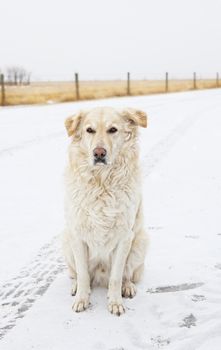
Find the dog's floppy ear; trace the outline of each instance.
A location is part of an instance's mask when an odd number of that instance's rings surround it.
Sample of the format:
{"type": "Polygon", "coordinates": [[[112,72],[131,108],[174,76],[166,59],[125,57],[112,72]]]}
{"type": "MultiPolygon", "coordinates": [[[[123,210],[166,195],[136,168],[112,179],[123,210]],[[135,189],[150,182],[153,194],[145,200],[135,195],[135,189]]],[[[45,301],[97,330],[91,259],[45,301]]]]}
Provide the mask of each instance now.
{"type": "Polygon", "coordinates": [[[65,120],[65,125],[68,135],[69,136],[70,136],[74,135],[77,131],[79,127],[82,117],[82,113],[81,111],[69,117],[65,120]]]}
{"type": "Polygon", "coordinates": [[[130,124],[143,127],[146,128],[147,126],[147,114],[144,112],[143,111],[132,108],[127,108],[122,111],[122,113],[123,117],[128,120],[130,124]]]}

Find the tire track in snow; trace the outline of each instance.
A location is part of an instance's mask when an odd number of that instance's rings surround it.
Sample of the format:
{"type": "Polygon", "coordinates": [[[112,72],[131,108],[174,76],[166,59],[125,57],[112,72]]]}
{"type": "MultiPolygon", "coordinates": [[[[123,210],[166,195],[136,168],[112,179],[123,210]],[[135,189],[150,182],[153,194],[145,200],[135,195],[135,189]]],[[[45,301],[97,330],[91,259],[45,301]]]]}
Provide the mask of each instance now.
{"type": "Polygon", "coordinates": [[[198,120],[204,118],[207,114],[209,109],[210,113],[215,110],[220,110],[220,106],[214,106],[214,103],[202,107],[192,114],[186,117],[177,125],[164,137],[155,145],[149,150],[147,154],[144,158],[144,167],[146,168],[143,172],[144,178],[150,175],[150,174],[155,168],[167,155],[176,143],[181,140],[182,137],[196,124],[198,120]]]}
{"type": "Polygon", "coordinates": [[[60,237],[55,237],[51,242],[43,246],[35,258],[26,266],[22,269],[18,275],[0,287],[0,298],[1,302],[0,307],[0,312],[1,316],[0,321],[0,339],[12,328],[16,325],[18,319],[23,318],[28,310],[46,291],[59,273],[60,273],[65,269],[65,265],[61,256],[58,242],[60,237]]]}
{"type": "Polygon", "coordinates": [[[185,118],[174,128],[170,131],[168,135],[160,140],[157,144],[152,147],[144,158],[144,164],[146,169],[143,171],[144,177],[146,177],[150,175],[150,174],[154,169],[170,151],[173,147],[186,133],[189,129],[193,127],[194,124],[198,121],[199,117],[202,117],[202,113],[203,112],[199,111],[196,116],[195,114],[189,116],[185,118]]]}
{"type": "MultiPolygon", "coordinates": [[[[1,302],[0,307],[1,312],[0,327],[0,339],[3,338],[6,333],[16,325],[18,319],[20,319],[24,317],[26,313],[39,298],[43,296],[58,274],[65,270],[65,265],[58,248],[59,237],[55,237],[51,242],[43,246],[35,258],[28,265],[23,268],[17,276],[0,287],[0,298],[1,302]]],[[[160,163],[173,147],[177,141],[182,137],[205,112],[205,107],[201,111],[197,110],[197,116],[192,114],[184,119],[169,132],[170,133],[150,149],[144,159],[144,176],[147,177],[154,170],[155,166],[160,163]]],[[[47,136],[30,142],[26,142],[19,147],[23,148],[30,143],[36,143],[49,137],[47,136]]],[[[62,135],[62,133],[51,134],[51,138],[57,137],[62,135]]],[[[8,152],[14,149],[3,150],[2,152],[8,152]]]]}

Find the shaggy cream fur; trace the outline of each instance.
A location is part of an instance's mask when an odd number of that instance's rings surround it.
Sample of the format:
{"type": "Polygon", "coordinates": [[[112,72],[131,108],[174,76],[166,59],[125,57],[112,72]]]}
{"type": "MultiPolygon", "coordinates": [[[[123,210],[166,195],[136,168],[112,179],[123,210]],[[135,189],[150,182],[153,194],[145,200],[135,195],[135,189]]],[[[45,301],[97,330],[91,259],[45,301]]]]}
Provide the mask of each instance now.
{"type": "Polygon", "coordinates": [[[133,109],[117,110],[107,107],[93,109],[89,111],[81,111],[75,115],[68,118],[65,123],[68,134],[72,139],[69,149],[69,162],[65,174],[65,185],[66,189],[65,204],[66,227],[63,237],[63,250],[73,283],[72,294],[76,294],[73,308],[76,313],[88,308],[91,286],[98,285],[108,287],[108,307],[110,312],[120,316],[124,311],[122,297],[133,297],[136,292],[135,284],[140,279],[143,269],[147,243],[147,237],[144,231],[142,215],[141,183],[139,165],[139,158],[137,140],[137,132],[138,126],[147,127],[147,118],[144,112],[133,109]],[[95,164],[94,151],[98,147],[106,150],[105,163],[99,162],[95,164]]]}

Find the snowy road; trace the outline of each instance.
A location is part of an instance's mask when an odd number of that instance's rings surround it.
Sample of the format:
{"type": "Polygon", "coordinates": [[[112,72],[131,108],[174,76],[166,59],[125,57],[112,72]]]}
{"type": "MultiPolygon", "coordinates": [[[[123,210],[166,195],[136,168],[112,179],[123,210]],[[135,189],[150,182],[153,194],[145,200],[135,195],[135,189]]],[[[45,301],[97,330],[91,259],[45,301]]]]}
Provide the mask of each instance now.
{"type": "Polygon", "coordinates": [[[221,181],[221,90],[215,90],[143,97],[122,98],[46,106],[8,108],[0,109],[0,283],[0,346],[1,350],[58,349],[98,349],[113,350],[154,349],[163,348],[168,349],[217,350],[221,348],[221,181]],[[63,125],[64,118],[80,108],[86,108],[95,105],[134,106],[144,110],[149,114],[149,129],[141,131],[141,161],[144,177],[145,218],[151,241],[143,282],[138,286],[138,293],[134,300],[125,300],[126,314],[119,319],[109,315],[106,306],[106,291],[99,289],[93,290],[90,310],[80,314],[74,314],[71,309],[70,283],[59,251],[59,236],[63,226],[63,196],[62,177],[68,140],[63,125]]]}

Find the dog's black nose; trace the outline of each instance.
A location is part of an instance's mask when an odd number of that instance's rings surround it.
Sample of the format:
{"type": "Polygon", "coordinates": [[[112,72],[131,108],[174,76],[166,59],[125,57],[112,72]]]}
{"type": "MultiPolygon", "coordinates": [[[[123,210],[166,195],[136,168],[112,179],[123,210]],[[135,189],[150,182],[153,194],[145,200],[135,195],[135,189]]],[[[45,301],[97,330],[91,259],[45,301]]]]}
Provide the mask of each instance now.
{"type": "Polygon", "coordinates": [[[104,159],[106,155],[106,150],[104,148],[98,147],[93,150],[93,154],[96,159],[104,159]]]}

